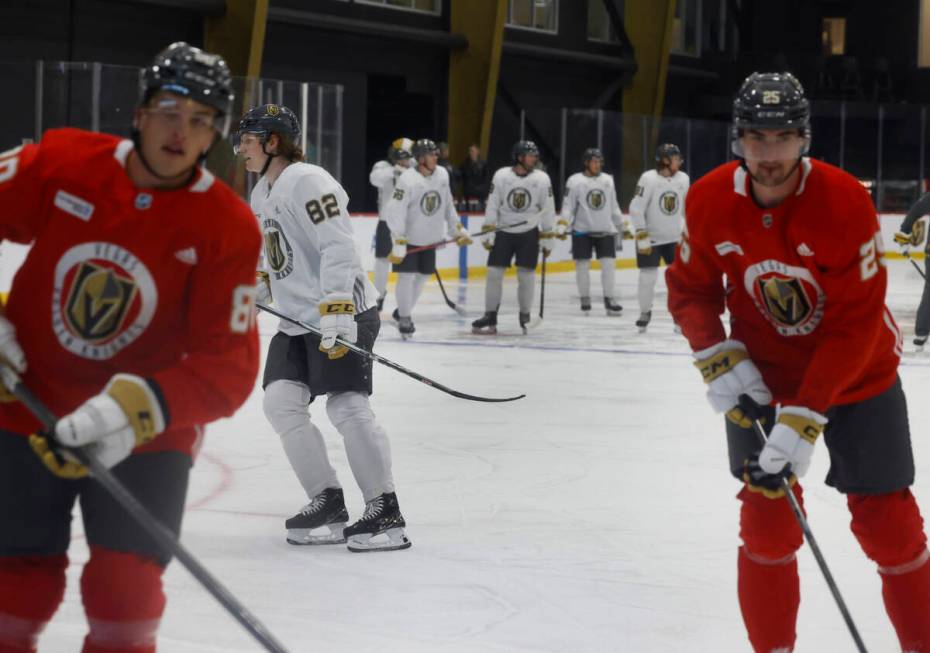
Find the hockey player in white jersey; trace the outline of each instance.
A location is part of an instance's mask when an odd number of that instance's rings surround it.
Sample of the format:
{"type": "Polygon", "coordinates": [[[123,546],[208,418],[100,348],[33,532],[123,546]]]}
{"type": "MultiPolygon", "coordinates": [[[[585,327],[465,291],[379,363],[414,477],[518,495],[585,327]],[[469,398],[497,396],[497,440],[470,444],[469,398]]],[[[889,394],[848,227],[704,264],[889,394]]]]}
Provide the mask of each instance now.
{"type": "Polygon", "coordinates": [[[547,255],[552,251],[555,237],[555,212],[551,181],[546,173],[536,168],[539,157],[538,147],[531,141],[519,141],[512,148],[513,165],[498,169],[493,176],[482,230],[490,232],[483,237],[482,245],[489,251],[485,301],[486,309],[485,315],[472,323],[474,334],[493,334],[497,332],[497,314],[501,300],[504,273],[514,259],[517,267],[518,287],[519,323],[525,334],[532,307],[535,281],[535,271],[540,251],[547,255]],[[517,226],[507,227],[517,223],[524,223],[517,226]]]}
{"type": "Polygon", "coordinates": [[[389,257],[392,247],[392,236],[385,217],[385,207],[393,192],[397,179],[413,164],[411,148],[414,142],[407,138],[398,138],[392,142],[388,149],[387,159],[376,162],[369,175],[370,183],[378,189],[378,205],[379,219],[375,236],[374,284],[378,292],[377,305],[379,312],[383,309],[391,263],[389,257]]]}
{"type": "Polygon", "coordinates": [[[416,331],[412,319],[412,312],[425,284],[434,274],[436,267],[436,250],[432,248],[409,254],[406,249],[428,245],[444,240],[446,233],[461,247],[472,243],[457,215],[451,193],[447,169],[438,165],[439,148],[433,140],[421,139],[414,143],[412,150],[415,167],[407,169],[398,179],[391,197],[386,204],[384,213],[393,238],[393,247],[390,258],[398,275],[396,287],[397,305],[394,315],[399,331],[406,340],[416,331]]]}
{"type": "Polygon", "coordinates": [[[263,379],[265,415],[280,438],[287,457],[310,501],[301,511],[286,521],[287,541],[293,544],[346,543],[351,551],[403,549],[410,546],[394,488],[388,438],[371,409],[372,361],[351,353],[336,342],[337,336],[371,351],[381,325],[376,306],[377,293],[360,264],[349,219],[347,193],[324,168],[301,162],[300,127],[295,115],[287,107],[271,104],[249,109],[239,124],[239,150],[247,170],[261,175],[249,198],[264,237],[264,300],[272,300],[281,312],[320,328],[322,339],[283,319],[269,345],[263,379]],[[349,465],[367,503],[362,518],[349,526],[341,485],[329,460],[322,435],[306,409],[319,395],[326,395],[326,415],[344,439],[349,465]]]}
{"type": "Polygon", "coordinates": [[[587,314],[591,309],[590,286],[590,271],[592,252],[596,254],[601,266],[601,276],[604,307],[608,316],[619,316],[623,308],[614,301],[615,285],[615,252],[618,244],[623,242],[616,237],[622,231],[622,214],[619,207],[613,177],[609,174],[602,172],[603,154],[598,148],[588,148],[582,156],[584,171],[576,173],[567,179],[561,214],[555,229],[558,238],[564,238],[566,234],[572,233],[572,253],[575,264],[576,279],[581,301],[581,310],[587,314]]]}
{"type": "Polygon", "coordinates": [[[650,323],[660,258],[668,265],[674,261],[676,246],[680,239],[684,220],[683,210],[685,197],[690,183],[688,175],[679,169],[682,162],[680,149],[674,144],[667,143],[658,146],[655,153],[656,168],[643,173],[639,179],[629,208],[630,218],[633,224],[637,249],[637,265],[639,269],[638,296],[641,313],[635,324],[642,332],[650,323]]]}

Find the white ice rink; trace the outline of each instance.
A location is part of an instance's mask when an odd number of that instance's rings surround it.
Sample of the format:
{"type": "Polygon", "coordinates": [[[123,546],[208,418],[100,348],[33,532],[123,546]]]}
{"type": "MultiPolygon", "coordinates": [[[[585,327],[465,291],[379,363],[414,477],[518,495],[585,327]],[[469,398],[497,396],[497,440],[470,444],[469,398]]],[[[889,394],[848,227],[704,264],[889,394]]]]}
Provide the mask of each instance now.
{"type": "MultiPolygon", "coordinates": [[[[298,547],[285,543],[283,522],[307,501],[261,411],[260,387],[234,418],[212,425],[193,475],[182,540],[294,653],[384,653],[749,651],[736,599],[737,482],[728,475],[722,418],[713,415],[683,339],[673,333],[661,288],[650,332],[636,333],[635,270],[618,272],[624,317],[607,318],[600,305],[599,272],[591,272],[595,309],[588,318],[579,313],[573,273],[550,275],[546,289],[545,322],[528,336],[517,335],[515,279],[507,277],[498,338],[471,336],[468,322],[443,305],[435,281],[428,286],[413,316],[418,330],[412,342],[401,342],[393,326],[384,323],[377,352],[450,386],[473,393],[499,396],[527,393],[525,400],[504,404],[482,404],[458,400],[377,365],[373,406],[392,441],[395,480],[413,548],[394,553],[352,554],[342,546],[298,547]]],[[[879,578],[850,533],[844,498],[823,484],[828,458],[821,444],[805,483],[809,521],[871,652],[897,651],[896,640],[881,603],[879,578]]],[[[165,576],[168,606],[160,633],[159,651],[169,653],[241,652],[261,650],[176,561],[165,576]]],[[[797,652],[852,651],[854,646],[807,547],[799,555],[802,585],[797,652]]],[[[917,470],[916,495],[925,515],[930,515],[930,359],[908,353],[900,369],[909,403],[917,470]]],[[[39,643],[41,652],[77,652],[86,627],[77,588],[87,550],[76,518],[65,602],[39,643]]],[[[906,261],[892,260],[889,302],[910,343],[922,281],[906,261]]],[[[363,506],[345,460],[342,442],[317,403],[310,409],[327,438],[353,521],[363,506]]],[[[446,288],[477,316],[483,309],[483,283],[460,288],[451,280],[446,288]]],[[[275,319],[261,316],[262,340],[266,346],[275,329],[275,319]]],[[[393,288],[384,315],[393,308],[393,288]]]]}

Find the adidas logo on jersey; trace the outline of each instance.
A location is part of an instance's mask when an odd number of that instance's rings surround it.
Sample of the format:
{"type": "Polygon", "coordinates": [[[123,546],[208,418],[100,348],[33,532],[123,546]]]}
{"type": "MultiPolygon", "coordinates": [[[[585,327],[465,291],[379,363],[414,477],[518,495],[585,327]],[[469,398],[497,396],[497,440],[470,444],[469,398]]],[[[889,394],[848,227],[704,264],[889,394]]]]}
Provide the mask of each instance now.
{"type": "Polygon", "coordinates": [[[195,265],[198,261],[196,249],[192,247],[176,251],[174,256],[183,263],[190,265],[195,265]]]}
{"type": "Polygon", "coordinates": [[[814,255],[814,253],[809,247],[806,243],[802,242],[797,248],[798,254],[802,256],[809,257],[814,255]]]}
{"type": "Polygon", "coordinates": [[[61,210],[74,216],[86,222],[90,219],[95,208],[93,204],[77,196],[60,189],[56,194],[54,200],[54,205],[61,210]]]}

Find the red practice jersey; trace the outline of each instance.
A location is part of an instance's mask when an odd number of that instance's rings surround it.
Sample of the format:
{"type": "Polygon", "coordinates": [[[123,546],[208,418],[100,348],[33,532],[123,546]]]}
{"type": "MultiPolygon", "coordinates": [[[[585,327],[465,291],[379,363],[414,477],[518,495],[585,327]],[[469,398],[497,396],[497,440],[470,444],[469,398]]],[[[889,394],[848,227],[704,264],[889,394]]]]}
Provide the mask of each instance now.
{"type": "Polygon", "coordinates": [[[804,406],[823,413],[830,406],[860,401],[883,392],[893,383],[902,350],[901,334],[885,304],[887,278],[878,219],[869,195],[856,178],[835,167],[805,158],[801,160],[799,187],[776,208],[759,208],[750,196],[748,172],[737,162],[721,165],[692,186],[686,198],[686,229],[674,264],[668,269],[669,309],[695,352],[711,346],[728,337],[720,318],[725,308],[729,311],[731,337],[743,342],[778,403],[804,406]]]}
{"type": "MultiPolygon", "coordinates": [[[[187,186],[175,190],[136,189],[124,169],[133,143],[111,136],[66,129],[47,131],[39,145],[29,145],[0,154],[0,238],[33,245],[14,279],[6,309],[27,359],[24,381],[57,415],[64,415],[101,390],[114,373],[134,373],[154,382],[166,411],[167,430],[138,451],[177,450],[192,453],[203,425],[237,410],[253,389],[258,367],[258,341],[254,315],[254,277],[261,241],[257,223],[248,206],[227,187],[201,168],[187,186]]],[[[40,426],[21,403],[0,404],[0,429],[27,435],[40,426]]]]}

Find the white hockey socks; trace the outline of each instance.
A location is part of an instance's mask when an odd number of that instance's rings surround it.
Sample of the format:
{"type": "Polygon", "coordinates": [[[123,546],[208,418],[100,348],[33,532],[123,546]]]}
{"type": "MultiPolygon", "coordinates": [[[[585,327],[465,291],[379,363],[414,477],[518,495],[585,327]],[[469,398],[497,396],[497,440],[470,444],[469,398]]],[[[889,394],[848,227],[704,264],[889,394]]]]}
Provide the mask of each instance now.
{"type": "Polygon", "coordinates": [[[341,488],[335,471],[330,464],[322,434],[316,426],[311,422],[307,407],[310,397],[309,388],[301,383],[289,380],[278,380],[269,384],[265,390],[263,408],[267,419],[281,439],[284,450],[290,464],[310,500],[326,488],[341,488]]]}
{"type": "Polygon", "coordinates": [[[374,265],[374,284],[378,292],[379,296],[383,297],[386,293],[386,291],[391,265],[390,261],[386,258],[376,258],[374,265]]]}
{"type": "Polygon", "coordinates": [[[485,301],[485,307],[487,312],[497,312],[500,305],[502,297],[502,288],[505,269],[501,267],[489,266],[487,270],[485,301]]]}
{"type": "Polygon", "coordinates": [[[356,481],[362,492],[365,501],[367,502],[385,493],[391,493],[395,491],[391,468],[391,456],[390,445],[385,431],[377,422],[366,394],[358,392],[351,391],[329,394],[326,409],[330,420],[344,439],[347,458],[356,481]]]}
{"type": "Polygon", "coordinates": [[[638,283],[638,296],[641,313],[651,312],[655,294],[655,287],[658,275],[658,267],[651,267],[649,268],[642,268],[639,270],[638,283]]]}
{"type": "Polygon", "coordinates": [[[410,317],[415,300],[415,286],[416,278],[421,275],[416,273],[402,272],[398,274],[398,279],[395,290],[397,302],[398,314],[402,317],[410,317]]]}
{"type": "Polygon", "coordinates": [[[417,274],[414,280],[413,291],[413,302],[411,306],[411,313],[416,304],[417,304],[422,293],[425,285],[432,276],[428,274],[417,274]]]}
{"type": "Polygon", "coordinates": [[[532,308],[535,283],[535,270],[517,267],[518,287],[518,297],[519,311],[522,313],[530,313],[532,308]]]}
{"type": "Polygon", "coordinates": [[[614,299],[615,287],[615,259],[612,257],[599,259],[601,267],[601,279],[604,298],[614,299]]]}
{"type": "Polygon", "coordinates": [[[591,259],[577,259],[575,262],[576,281],[580,297],[590,297],[590,275],[591,259]]]}

